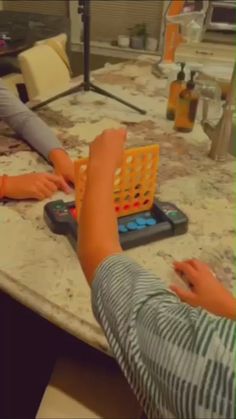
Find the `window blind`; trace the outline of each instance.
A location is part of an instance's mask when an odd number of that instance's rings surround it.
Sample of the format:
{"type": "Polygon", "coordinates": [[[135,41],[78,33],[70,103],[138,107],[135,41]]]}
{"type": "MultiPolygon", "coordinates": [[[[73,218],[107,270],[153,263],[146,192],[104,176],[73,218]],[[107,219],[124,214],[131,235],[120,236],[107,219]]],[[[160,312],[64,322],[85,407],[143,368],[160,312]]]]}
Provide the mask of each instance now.
{"type": "Polygon", "coordinates": [[[66,0],[27,0],[23,1],[19,0],[3,0],[3,10],[10,11],[30,13],[36,13],[49,15],[56,16],[68,16],[68,12],[69,2],[66,0]]]}
{"type": "Polygon", "coordinates": [[[123,34],[127,34],[130,32],[127,30],[137,24],[144,23],[147,25],[147,30],[149,35],[158,39],[160,38],[163,6],[163,0],[91,0],[91,12],[92,16],[91,27],[91,39],[95,41],[109,41],[116,40],[118,35],[123,34]]]}

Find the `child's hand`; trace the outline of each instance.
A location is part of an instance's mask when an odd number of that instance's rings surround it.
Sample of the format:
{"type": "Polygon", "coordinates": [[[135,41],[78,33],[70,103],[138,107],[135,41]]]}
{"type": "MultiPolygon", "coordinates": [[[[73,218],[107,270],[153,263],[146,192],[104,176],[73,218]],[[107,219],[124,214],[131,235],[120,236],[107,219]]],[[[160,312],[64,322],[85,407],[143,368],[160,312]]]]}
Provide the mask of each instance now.
{"type": "Polygon", "coordinates": [[[7,177],[5,181],[4,196],[9,198],[16,199],[33,199],[42,200],[51,197],[57,190],[61,190],[67,193],[71,192],[64,179],[60,176],[54,174],[46,173],[31,173],[23,175],[7,177]]]}
{"type": "Polygon", "coordinates": [[[125,129],[113,129],[109,130],[106,130],[94,140],[90,147],[90,163],[98,165],[101,168],[111,169],[113,171],[117,169],[122,163],[123,156],[124,150],[124,145],[126,138],[126,134],[127,134],[125,129]]]}
{"type": "Polygon", "coordinates": [[[62,149],[56,149],[52,150],[49,156],[49,158],[53,165],[55,170],[55,173],[62,176],[66,182],[69,182],[74,184],[75,177],[74,170],[74,165],[68,154],[62,149]]]}
{"type": "Polygon", "coordinates": [[[199,306],[216,315],[234,319],[236,319],[236,300],[230,292],[226,290],[215,276],[207,265],[197,260],[189,260],[182,262],[175,262],[174,265],[175,270],[189,286],[190,290],[187,291],[175,285],[170,286],[171,290],[175,292],[183,302],[195,307],[199,306]]]}

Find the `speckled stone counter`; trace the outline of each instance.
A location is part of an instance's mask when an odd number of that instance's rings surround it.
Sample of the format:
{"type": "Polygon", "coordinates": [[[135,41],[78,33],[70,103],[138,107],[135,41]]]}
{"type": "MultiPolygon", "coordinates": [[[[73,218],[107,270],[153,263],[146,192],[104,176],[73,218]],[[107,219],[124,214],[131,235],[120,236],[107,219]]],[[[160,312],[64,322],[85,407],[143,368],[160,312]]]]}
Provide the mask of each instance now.
{"type": "MultiPolygon", "coordinates": [[[[165,120],[166,100],[163,93],[166,81],[154,77],[151,73],[152,60],[144,57],[138,61],[106,67],[92,74],[94,81],[102,87],[147,110],[147,115],[143,116],[116,102],[93,93],[79,94],[58,100],[39,112],[41,116],[58,135],[65,147],[73,158],[87,155],[89,142],[104,129],[126,125],[128,129],[128,146],[155,143],[159,143],[161,154],[157,185],[157,195],[160,199],[174,202],[188,215],[190,222],[188,233],[179,237],[168,239],[128,251],[127,254],[154,272],[168,283],[178,280],[172,270],[172,260],[196,257],[210,264],[220,278],[229,289],[233,287],[235,258],[233,249],[234,239],[234,213],[233,174],[235,162],[231,156],[225,163],[216,163],[208,158],[209,141],[198,123],[191,134],[180,135],[173,131],[173,124],[165,120]]],[[[75,254],[66,238],[53,235],[46,226],[42,216],[44,203],[30,202],[7,202],[0,206],[0,288],[22,303],[65,330],[95,347],[107,351],[108,347],[106,340],[92,313],[90,302],[90,290],[86,283],[75,254]]],[[[51,169],[43,159],[14,137],[10,130],[1,124],[0,151],[0,173],[13,174],[51,169]]],[[[71,200],[73,196],[64,196],[59,192],[53,199],[61,198],[71,200]]]]}

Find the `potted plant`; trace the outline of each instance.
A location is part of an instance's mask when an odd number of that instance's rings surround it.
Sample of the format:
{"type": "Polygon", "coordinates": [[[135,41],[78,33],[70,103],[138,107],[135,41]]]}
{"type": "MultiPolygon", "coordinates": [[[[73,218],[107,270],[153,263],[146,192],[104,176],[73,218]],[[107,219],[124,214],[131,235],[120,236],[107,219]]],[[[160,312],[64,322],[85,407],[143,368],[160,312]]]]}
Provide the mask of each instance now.
{"type": "Polygon", "coordinates": [[[130,36],[128,35],[123,34],[122,36],[122,34],[118,36],[117,42],[119,47],[124,48],[128,48],[130,45],[130,36]]]}
{"type": "Polygon", "coordinates": [[[144,49],[145,47],[147,35],[147,31],[146,24],[144,23],[140,24],[136,24],[133,28],[130,29],[130,42],[131,48],[138,49],[144,49]]]}
{"type": "Polygon", "coordinates": [[[155,38],[148,36],[146,39],[146,50],[151,51],[155,51],[157,50],[158,42],[157,38],[155,38]]]}

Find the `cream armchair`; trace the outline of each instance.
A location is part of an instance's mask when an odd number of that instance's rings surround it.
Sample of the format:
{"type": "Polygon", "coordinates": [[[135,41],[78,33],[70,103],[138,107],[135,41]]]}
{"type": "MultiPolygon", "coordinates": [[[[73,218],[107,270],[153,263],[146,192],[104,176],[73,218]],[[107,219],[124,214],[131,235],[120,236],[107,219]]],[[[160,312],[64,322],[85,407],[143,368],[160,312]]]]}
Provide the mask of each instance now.
{"type": "Polygon", "coordinates": [[[63,34],[57,37],[38,42],[35,46],[19,54],[18,58],[23,77],[26,87],[29,99],[29,106],[36,104],[39,104],[78,85],[80,80],[71,78],[71,72],[69,60],[65,49],[67,36],[63,34]]]}
{"type": "Polygon", "coordinates": [[[72,75],[72,72],[69,60],[69,58],[66,51],[67,39],[67,34],[63,33],[53,37],[38,41],[35,44],[35,46],[44,44],[47,45],[51,46],[51,47],[59,56],[66,65],[71,75],[72,75]]]}

